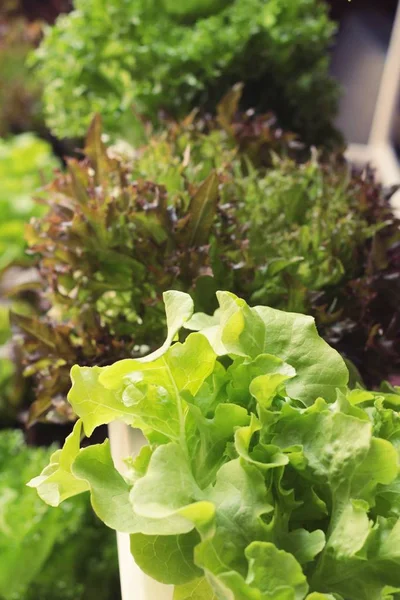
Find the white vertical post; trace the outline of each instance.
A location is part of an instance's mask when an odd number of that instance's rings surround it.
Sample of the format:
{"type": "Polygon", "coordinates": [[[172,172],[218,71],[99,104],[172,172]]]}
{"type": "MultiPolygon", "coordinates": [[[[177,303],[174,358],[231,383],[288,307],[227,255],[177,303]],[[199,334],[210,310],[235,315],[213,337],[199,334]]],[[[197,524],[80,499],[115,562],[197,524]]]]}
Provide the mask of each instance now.
{"type": "MultiPolygon", "coordinates": [[[[372,125],[369,139],[369,143],[372,153],[372,160],[377,169],[382,182],[386,185],[400,184],[400,172],[399,161],[394,149],[392,135],[392,130],[395,117],[399,105],[400,83],[400,2],[397,9],[382,77],[372,125]]],[[[393,198],[392,202],[396,213],[399,211],[399,200],[393,198]]]]}
{"type": "MultiPolygon", "coordinates": [[[[117,537],[118,553],[121,587],[122,600],[172,600],[173,594],[173,586],[163,585],[155,581],[144,574],[135,563],[130,551],[130,539],[128,534],[118,532],[117,537]]],[[[125,468],[124,459],[130,456],[136,455],[145,442],[144,438],[140,431],[131,428],[120,422],[114,422],[109,425],[109,435],[113,460],[116,468],[123,474],[125,468]]]]}
{"type": "MultiPolygon", "coordinates": [[[[400,184],[400,171],[399,160],[395,152],[392,137],[392,129],[400,98],[400,2],[399,2],[392,30],[391,38],[386,58],[369,138],[368,145],[350,144],[347,154],[349,160],[361,165],[369,162],[377,169],[377,173],[382,183],[387,186],[400,184]]],[[[397,193],[391,200],[395,213],[400,217],[400,197],[397,193]]]]}
{"type": "Polygon", "coordinates": [[[393,120],[397,109],[397,104],[399,100],[400,82],[400,3],[399,3],[393,25],[391,38],[386,58],[373,119],[369,140],[369,144],[373,145],[380,144],[391,144],[391,133],[393,124],[393,120]]]}

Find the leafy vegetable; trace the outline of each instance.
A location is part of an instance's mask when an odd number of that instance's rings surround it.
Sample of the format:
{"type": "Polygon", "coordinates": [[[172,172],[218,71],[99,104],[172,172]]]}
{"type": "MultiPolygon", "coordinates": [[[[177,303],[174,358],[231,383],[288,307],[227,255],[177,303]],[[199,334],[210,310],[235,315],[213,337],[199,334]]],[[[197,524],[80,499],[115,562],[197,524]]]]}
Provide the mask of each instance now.
{"type": "Polygon", "coordinates": [[[231,1],[199,0],[187,2],[172,2],[168,0],[113,0],[106,3],[101,0],[76,0],[74,11],[66,16],[61,16],[53,28],[47,30],[44,41],[36,53],[36,62],[39,77],[44,84],[44,102],[48,126],[60,137],[83,136],[94,113],[102,113],[106,131],[114,137],[137,137],[140,129],[131,109],[157,123],[159,111],[165,111],[173,117],[181,118],[197,106],[214,109],[216,102],[227,89],[238,81],[245,81],[247,96],[243,98],[243,105],[276,111],[282,125],[301,134],[307,143],[329,145],[337,136],[332,126],[337,104],[338,88],[329,75],[327,51],[336,27],[328,20],[326,5],[315,0],[235,0],[231,1]]]}
{"type": "Polygon", "coordinates": [[[0,599],[5,600],[71,600],[118,597],[118,575],[114,536],[92,516],[88,502],[82,497],[68,500],[60,511],[46,507],[24,483],[44,466],[52,451],[44,448],[30,448],[24,444],[22,432],[7,430],[0,433],[0,460],[1,464],[0,487],[0,599]]]}
{"type": "Polygon", "coordinates": [[[224,206],[230,206],[237,219],[236,235],[241,235],[248,250],[243,258],[236,261],[234,279],[229,288],[254,303],[261,302],[281,309],[314,314],[321,334],[354,363],[368,385],[375,386],[398,370],[400,353],[399,322],[399,260],[400,222],[394,215],[389,202],[391,191],[382,190],[370,169],[360,172],[351,170],[340,155],[322,156],[309,156],[289,134],[280,137],[272,119],[247,114],[240,117],[235,113],[240,90],[236,88],[224,98],[219,107],[217,119],[189,120],[179,125],[171,124],[166,132],[154,137],[135,160],[134,176],[149,178],[166,186],[170,195],[181,197],[186,180],[198,182],[214,169],[222,175],[221,200],[224,206]]]}
{"type": "Polygon", "coordinates": [[[356,365],[367,385],[375,386],[398,369],[400,352],[398,331],[399,305],[396,283],[399,279],[398,253],[399,225],[371,172],[352,173],[341,156],[310,156],[291,134],[282,133],[270,115],[258,116],[237,113],[240,90],[238,86],[219,103],[217,119],[190,117],[180,124],[171,122],[162,134],[151,136],[149,142],[133,154],[124,147],[104,147],[99,118],[94,119],[86,144],[84,161],[69,160],[66,174],[59,174],[46,191],[47,214],[30,225],[27,237],[31,252],[37,257],[44,291],[39,316],[13,316],[14,326],[22,332],[25,373],[35,377],[37,400],[31,408],[29,422],[45,418],[55,420],[76,419],[65,399],[69,385],[69,371],[74,364],[103,366],[127,357],[138,356],[161,345],[163,327],[162,294],[167,288],[193,293],[196,311],[211,312],[216,308],[215,291],[225,286],[252,303],[262,302],[276,308],[314,314],[320,333],[356,365]]]}
{"type": "Polygon", "coordinates": [[[111,528],[131,534],[131,550],[141,568],[158,581],[175,585],[175,600],[233,600],[379,600],[396,597],[400,588],[399,553],[399,480],[400,389],[387,386],[376,392],[347,388],[348,372],[340,355],[318,336],[312,318],[259,306],[252,308],[232,293],[218,291],[219,308],[213,316],[194,314],[188,321],[190,298],[168,291],[166,307],[169,330],[164,350],[140,359],[127,359],[102,368],[73,367],[70,401],[80,419],[63,449],[31,484],[42,498],[55,506],[68,495],[89,489],[95,513],[111,528]],[[141,428],[149,443],[136,457],[127,457],[128,473],[122,478],[113,465],[108,441],[80,450],[77,443],[81,426],[88,435],[101,423],[122,418],[128,425],[141,428]],[[178,319],[191,332],[183,342],[171,342],[178,319]]]}

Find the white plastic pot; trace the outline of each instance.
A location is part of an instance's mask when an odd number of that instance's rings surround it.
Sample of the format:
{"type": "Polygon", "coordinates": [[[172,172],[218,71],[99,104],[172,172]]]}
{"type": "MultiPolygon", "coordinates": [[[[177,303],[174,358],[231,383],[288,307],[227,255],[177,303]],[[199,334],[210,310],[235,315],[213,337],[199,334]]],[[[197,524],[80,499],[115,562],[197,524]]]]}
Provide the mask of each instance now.
{"type": "MultiPolygon", "coordinates": [[[[145,575],[135,563],[130,551],[130,541],[129,534],[117,533],[118,554],[121,585],[122,600],[172,600],[173,596],[173,586],[163,585],[145,575]]],[[[109,425],[109,435],[113,459],[116,468],[123,474],[125,467],[123,459],[129,456],[135,456],[146,441],[139,430],[135,430],[119,422],[115,422],[109,425]]]]}

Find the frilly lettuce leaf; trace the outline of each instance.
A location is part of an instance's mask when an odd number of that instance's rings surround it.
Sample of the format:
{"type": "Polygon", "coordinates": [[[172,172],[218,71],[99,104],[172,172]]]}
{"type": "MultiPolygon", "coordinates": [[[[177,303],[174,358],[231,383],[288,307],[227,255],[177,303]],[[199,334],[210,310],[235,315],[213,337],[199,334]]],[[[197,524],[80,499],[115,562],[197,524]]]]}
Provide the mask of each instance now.
{"type": "Polygon", "coordinates": [[[167,326],[168,332],[167,337],[163,345],[158,350],[140,360],[144,362],[150,362],[161,356],[170,346],[175,336],[188,320],[192,317],[194,310],[194,304],[192,298],[187,294],[177,291],[168,291],[163,293],[163,298],[165,306],[167,326]]]}
{"type": "Polygon", "coordinates": [[[399,397],[396,388],[374,392],[346,389],[348,373],[342,358],[319,338],[312,319],[261,307],[251,308],[230,293],[219,292],[220,310],[211,318],[191,314],[193,306],[184,294],[169,295],[169,336],[161,349],[144,360],[128,359],[103,368],[73,368],[70,400],[81,419],[65,446],[33,484],[44,500],[58,504],[63,498],[88,490],[95,513],[111,528],[131,534],[131,550],[139,566],[159,582],[176,585],[174,600],[376,600],[395,598],[400,584],[400,418],[397,411],[399,397]],[[150,444],[136,457],[127,457],[128,473],[122,477],[114,467],[108,442],[79,449],[81,421],[87,435],[98,425],[117,419],[142,430],[150,444]],[[190,332],[184,341],[176,341],[179,326],[186,324],[190,332]],[[179,301],[184,305],[179,316],[179,301]]]}
{"type": "Polygon", "coordinates": [[[78,479],[72,474],[72,466],[76,458],[80,452],[80,439],[82,427],[82,421],[77,421],[72,432],[67,438],[63,448],[54,452],[51,457],[49,465],[42,471],[41,475],[30,480],[27,486],[36,488],[40,497],[51,506],[57,506],[69,497],[74,496],[89,489],[86,483],[78,479]]]}
{"type": "Polygon", "coordinates": [[[348,373],[346,365],[340,355],[319,336],[313,318],[301,314],[284,312],[266,307],[258,307],[250,308],[245,302],[229,292],[216,292],[220,307],[212,323],[206,321],[203,329],[204,319],[193,317],[185,326],[192,330],[199,329],[209,340],[217,354],[226,354],[254,359],[263,354],[272,354],[286,362],[296,370],[296,375],[287,385],[288,394],[308,405],[320,395],[328,401],[333,401],[336,396],[336,389],[345,387],[348,381],[348,373]]]}

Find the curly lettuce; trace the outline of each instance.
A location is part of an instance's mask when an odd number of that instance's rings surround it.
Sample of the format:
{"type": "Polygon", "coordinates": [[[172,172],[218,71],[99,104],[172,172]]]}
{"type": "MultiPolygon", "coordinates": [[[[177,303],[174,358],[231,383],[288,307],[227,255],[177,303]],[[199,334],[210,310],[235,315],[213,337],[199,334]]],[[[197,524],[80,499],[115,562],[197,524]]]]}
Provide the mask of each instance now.
{"type": "Polygon", "coordinates": [[[235,0],[231,1],[201,0],[182,2],[167,0],[75,0],[75,10],[59,18],[54,26],[48,29],[34,59],[39,78],[44,84],[44,109],[49,127],[60,137],[83,136],[94,113],[102,113],[107,132],[114,137],[133,137],[135,125],[132,109],[157,123],[160,110],[176,118],[183,117],[196,106],[214,109],[216,102],[237,80],[246,83],[245,105],[260,109],[276,111],[283,126],[302,134],[308,143],[329,144],[336,136],[332,124],[337,109],[338,87],[329,75],[328,49],[335,31],[324,4],[313,0],[235,0]]]}
{"type": "Polygon", "coordinates": [[[164,294],[170,332],[162,349],[141,359],[127,359],[103,368],[73,367],[69,400],[80,419],[62,451],[52,457],[50,466],[29,483],[47,503],[55,506],[72,495],[88,490],[95,513],[111,528],[131,534],[131,551],[141,569],[160,582],[175,585],[175,600],[379,600],[399,597],[400,583],[400,489],[399,454],[400,446],[399,389],[387,387],[377,392],[348,388],[348,371],[340,355],[318,336],[313,318],[260,306],[252,308],[230,292],[218,292],[219,308],[214,315],[194,314],[190,297],[180,292],[164,294]],[[80,449],[79,444],[82,430],[89,436],[97,426],[117,419],[142,430],[149,442],[136,457],[127,457],[128,472],[123,478],[114,467],[108,442],[80,449]],[[178,328],[183,325],[187,333],[175,342],[178,328]]]}

